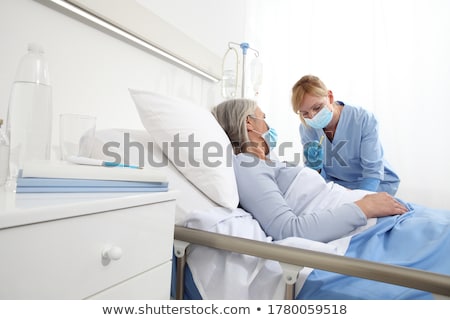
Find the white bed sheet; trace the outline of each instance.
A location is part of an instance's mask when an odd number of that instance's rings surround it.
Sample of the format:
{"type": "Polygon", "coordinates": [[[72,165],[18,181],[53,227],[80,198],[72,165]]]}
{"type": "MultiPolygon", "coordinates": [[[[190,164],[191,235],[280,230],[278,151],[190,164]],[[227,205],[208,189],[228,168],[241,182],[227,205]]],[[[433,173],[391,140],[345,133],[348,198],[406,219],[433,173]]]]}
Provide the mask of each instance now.
{"type": "MultiPolygon", "coordinates": [[[[283,299],[285,286],[281,265],[277,262],[241,254],[218,250],[196,245],[190,245],[187,261],[197,288],[204,299],[283,299]]],[[[220,207],[216,207],[205,210],[193,210],[186,217],[184,226],[197,229],[244,238],[333,254],[344,255],[351,237],[343,238],[329,243],[325,243],[299,238],[292,237],[278,241],[274,241],[264,233],[258,223],[250,214],[239,208],[233,210],[220,207]]],[[[300,270],[296,285],[296,296],[309,275],[313,269],[306,267],[300,270]]]]}

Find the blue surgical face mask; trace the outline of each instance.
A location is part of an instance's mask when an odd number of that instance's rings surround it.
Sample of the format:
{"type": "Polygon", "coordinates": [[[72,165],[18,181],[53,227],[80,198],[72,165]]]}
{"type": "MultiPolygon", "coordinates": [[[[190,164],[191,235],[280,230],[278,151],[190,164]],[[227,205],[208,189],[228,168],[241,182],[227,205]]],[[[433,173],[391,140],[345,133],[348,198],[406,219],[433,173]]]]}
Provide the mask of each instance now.
{"type": "Polygon", "coordinates": [[[269,127],[269,130],[268,130],[261,135],[271,150],[275,148],[277,144],[278,135],[275,129],[271,127],[269,127]]]}
{"type": "Polygon", "coordinates": [[[333,114],[333,113],[326,105],[311,119],[304,118],[306,119],[304,119],[306,123],[306,124],[315,129],[322,129],[326,127],[330,122],[332,118],[333,114]]]}
{"type": "MultiPolygon", "coordinates": [[[[261,135],[261,136],[265,141],[270,150],[274,149],[277,145],[278,135],[275,129],[269,126],[266,121],[266,124],[269,129],[266,131],[262,133],[258,131],[254,130],[253,131],[261,135]]],[[[251,115],[249,116],[253,118],[254,119],[265,121],[265,119],[251,115]]]]}

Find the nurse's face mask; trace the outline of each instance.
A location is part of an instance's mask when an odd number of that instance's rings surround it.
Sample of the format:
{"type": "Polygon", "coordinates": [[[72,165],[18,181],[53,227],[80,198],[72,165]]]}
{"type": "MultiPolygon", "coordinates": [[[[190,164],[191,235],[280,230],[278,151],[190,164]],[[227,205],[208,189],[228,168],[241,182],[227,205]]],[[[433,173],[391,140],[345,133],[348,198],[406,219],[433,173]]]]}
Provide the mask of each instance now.
{"type": "Polygon", "coordinates": [[[330,108],[329,103],[332,102],[332,96],[330,91],[327,96],[317,96],[312,94],[306,93],[302,99],[302,101],[297,112],[303,121],[309,126],[315,129],[322,129],[326,127],[331,121],[333,116],[333,112],[330,108]]]}
{"type": "Polygon", "coordinates": [[[332,118],[333,114],[333,112],[328,108],[326,104],[324,105],[323,105],[320,111],[311,119],[306,118],[304,119],[306,123],[306,124],[315,129],[322,129],[326,127],[330,122],[332,118]]]}

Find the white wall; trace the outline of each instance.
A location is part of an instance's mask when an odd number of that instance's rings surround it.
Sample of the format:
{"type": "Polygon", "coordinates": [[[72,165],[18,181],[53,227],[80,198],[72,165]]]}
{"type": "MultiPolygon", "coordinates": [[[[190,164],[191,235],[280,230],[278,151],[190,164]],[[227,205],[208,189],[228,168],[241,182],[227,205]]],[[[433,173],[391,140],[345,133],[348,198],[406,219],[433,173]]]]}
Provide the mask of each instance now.
{"type": "Polygon", "coordinates": [[[246,41],[245,35],[246,21],[247,16],[252,14],[248,10],[248,0],[147,0],[136,0],[140,3],[148,8],[174,26],[186,33],[192,38],[205,45],[213,52],[222,57],[226,50],[228,42],[231,41],[240,43],[246,41]]]}
{"type": "MultiPolygon", "coordinates": [[[[58,141],[58,119],[60,113],[79,113],[97,116],[97,127],[143,128],[127,88],[150,90],[191,100],[207,107],[215,103],[220,97],[219,85],[178,67],[156,56],[128,44],[107,34],[32,0],[2,0],[0,4],[0,36],[1,42],[0,81],[0,118],[6,117],[9,94],[19,60],[26,52],[27,44],[33,41],[41,43],[44,47],[48,58],[53,89],[53,143],[56,148],[58,141]]],[[[177,27],[200,41],[214,33],[214,44],[211,48],[221,55],[226,49],[230,37],[234,37],[237,32],[222,24],[218,24],[204,29],[203,14],[211,19],[217,12],[211,13],[196,11],[198,15],[192,21],[198,21],[198,29],[187,28],[193,23],[179,17],[186,17],[187,8],[183,1],[169,0],[160,0],[149,3],[157,14],[172,14],[161,17],[170,21],[179,21],[177,27]],[[175,7],[181,10],[166,10],[175,7]]],[[[212,9],[208,0],[196,0],[196,5],[212,9]]],[[[222,3],[221,8],[228,7],[222,3]]]]}

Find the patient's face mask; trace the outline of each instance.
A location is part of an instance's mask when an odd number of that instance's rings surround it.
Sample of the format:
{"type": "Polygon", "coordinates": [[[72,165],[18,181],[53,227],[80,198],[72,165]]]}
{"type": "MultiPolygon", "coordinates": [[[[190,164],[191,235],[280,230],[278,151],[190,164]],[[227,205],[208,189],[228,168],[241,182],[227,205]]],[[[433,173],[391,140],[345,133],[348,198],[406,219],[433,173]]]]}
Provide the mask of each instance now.
{"type": "Polygon", "coordinates": [[[333,114],[333,113],[325,104],[320,111],[311,119],[306,118],[304,119],[306,123],[306,124],[315,129],[322,129],[326,127],[330,122],[332,118],[333,114]]]}
{"type": "Polygon", "coordinates": [[[263,139],[265,140],[270,149],[271,150],[275,148],[277,144],[277,142],[278,136],[276,131],[273,127],[269,127],[269,130],[268,130],[262,134],[263,139]]]}
{"type": "MultiPolygon", "coordinates": [[[[269,129],[266,131],[262,133],[258,131],[254,130],[253,131],[261,135],[262,139],[263,138],[271,151],[273,149],[277,146],[278,135],[275,129],[269,126],[266,121],[266,124],[269,129]]],[[[254,116],[250,116],[251,118],[259,120],[265,121],[265,119],[254,116]]]]}

